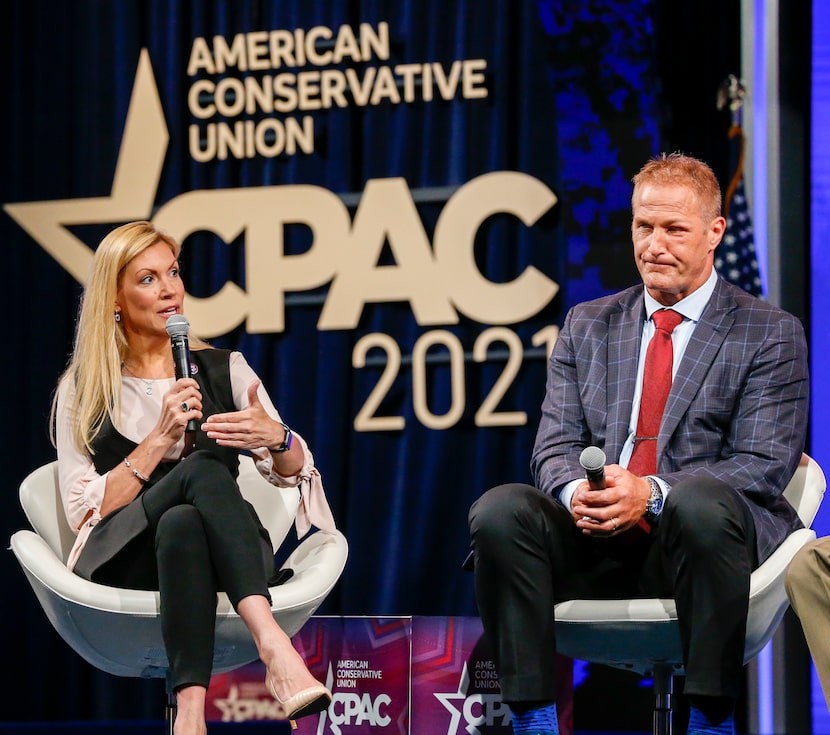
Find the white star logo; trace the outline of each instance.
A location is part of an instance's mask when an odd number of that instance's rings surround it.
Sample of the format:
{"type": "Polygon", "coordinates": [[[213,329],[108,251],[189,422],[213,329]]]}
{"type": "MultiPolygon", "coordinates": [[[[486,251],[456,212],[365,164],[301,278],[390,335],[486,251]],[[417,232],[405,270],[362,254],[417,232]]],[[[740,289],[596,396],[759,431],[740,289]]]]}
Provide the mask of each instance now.
{"type": "MultiPolygon", "coordinates": [[[[451,715],[450,724],[447,731],[447,735],[454,735],[457,731],[458,726],[461,716],[461,709],[452,703],[457,700],[461,700],[462,707],[467,695],[466,693],[469,685],[469,676],[467,667],[467,663],[465,660],[462,670],[457,690],[455,693],[435,693],[434,695],[451,715]]],[[[478,729],[474,727],[467,728],[471,735],[478,735],[478,729]]]]}

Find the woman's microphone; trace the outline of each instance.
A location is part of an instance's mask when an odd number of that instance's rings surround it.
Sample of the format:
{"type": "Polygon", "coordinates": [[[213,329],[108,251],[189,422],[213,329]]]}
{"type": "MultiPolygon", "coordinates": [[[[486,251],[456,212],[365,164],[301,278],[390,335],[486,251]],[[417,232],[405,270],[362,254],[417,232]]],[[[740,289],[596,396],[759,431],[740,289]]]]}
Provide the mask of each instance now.
{"type": "MultiPolygon", "coordinates": [[[[171,343],[176,379],[191,377],[189,340],[188,342],[189,324],[187,318],[182,315],[177,314],[169,317],[166,322],[166,330],[171,339],[171,343]]],[[[192,419],[187,422],[186,433],[195,433],[198,427],[196,419],[192,419]]]]}

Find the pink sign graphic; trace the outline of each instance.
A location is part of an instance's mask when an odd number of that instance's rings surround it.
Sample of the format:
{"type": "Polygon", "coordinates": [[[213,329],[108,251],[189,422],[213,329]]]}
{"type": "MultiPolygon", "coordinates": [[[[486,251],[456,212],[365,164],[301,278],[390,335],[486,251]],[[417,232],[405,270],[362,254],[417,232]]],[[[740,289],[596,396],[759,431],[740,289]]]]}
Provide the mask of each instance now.
{"type": "MultiPolygon", "coordinates": [[[[327,711],[297,720],[296,735],[512,735],[510,708],[502,703],[497,672],[478,617],[313,617],[292,640],[312,673],[332,691],[333,699],[327,711]]],[[[208,693],[207,720],[229,722],[274,720],[274,701],[264,686],[265,667],[259,662],[213,678],[208,693]]],[[[557,701],[561,735],[572,734],[572,661],[560,656],[556,661],[559,690],[557,701]]]]}
{"type": "MultiPolygon", "coordinates": [[[[512,735],[510,709],[502,702],[497,671],[479,617],[413,617],[411,735],[512,735]]],[[[570,659],[556,657],[558,688],[557,705],[562,735],[571,735],[572,667],[570,659]]]]}
{"type": "MultiPolygon", "coordinates": [[[[313,617],[293,639],[294,646],[303,657],[312,674],[332,690],[333,700],[327,711],[297,720],[294,735],[367,735],[373,734],[408,735],[411,622],[411,618],[339,617],[313,617]]],[[[207,712],[208,720],[230,722],[274,719],[273,700],[264,685],[265,667],[258,662],[235,671],[213,677],[208,693],[207,712]]]]}
{"type": "Polygon", "coordinates": [[[260,661],[226,673],[213,676],[208,691],[206,705],[206,717],[208,721],[231,722],[242,722],[266,720],[274,720],[276,703],[267,690],[264,683],[265,673],[264,665],[260,661]]]}
{"type": "Polygon", "coordinates": [[[412,734],[449,735],[508,735],[512,733],[510,709],[501,702],[498,676],[488,648],[483,638],[481,624],[477,618],[453,617],[445,618],[415,617],[413,621],[413,651],[412,734]]]}
{"type": "Polygon", "coordinates": [[[312,673],[332,690],[333,700],[328,710],[317,716],[303,718],[297,721],[297,735],[367,735],[382,734],[407,735],[410,663],[411,620],[407,618],[324,618],[311,619],[294,639],[295,646],[303,656],[312,673]]]}

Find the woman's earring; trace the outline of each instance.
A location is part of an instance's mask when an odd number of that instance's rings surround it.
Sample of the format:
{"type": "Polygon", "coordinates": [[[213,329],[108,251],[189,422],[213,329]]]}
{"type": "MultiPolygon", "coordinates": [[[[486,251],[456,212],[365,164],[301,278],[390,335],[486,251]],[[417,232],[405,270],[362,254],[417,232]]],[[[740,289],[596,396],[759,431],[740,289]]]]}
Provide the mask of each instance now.
{"type": "Polygon", "coordinates": [[[120,322],[121,320],[121,316],[120,312],[115,312],[114,317],[116,322],[120,322]]]}

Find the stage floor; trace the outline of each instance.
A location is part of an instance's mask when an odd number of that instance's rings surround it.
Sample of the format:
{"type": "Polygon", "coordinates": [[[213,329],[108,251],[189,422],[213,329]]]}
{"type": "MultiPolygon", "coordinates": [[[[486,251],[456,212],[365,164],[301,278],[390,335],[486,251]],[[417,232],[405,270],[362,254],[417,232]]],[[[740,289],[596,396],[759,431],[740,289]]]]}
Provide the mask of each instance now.
{"type": "MultiPolygon", "coordinates": [[[[103,722],[90,721],[64,723],[0,723],[0,735],[84,735],[167,735],[167,724],[163,721],[148,721],[137,723],[118,721],[103,722]]],[[[291,731],[287,723],[208,723],[208,735],[273,735],[289,735],[291,731]]],[[[575,731],[573,735],[651,735],[651,733],[620,731],[614,733],[595,731],[575,731]]],[[[439,732],[431,735],[441,735],[439,732]]]]}
{"type": "MultiPolygon", "coordinates": [[[[0,723],[0,735],[79,735],[83,734],[96,735],[167,735],[167,723],[161,719],[157,721],[132,722],[114,721],[86,721],[62,723],[0,723]]],[[[288,723],[272,722],[259,723],[208,723],[208,735],[266,735],[288,735],[291,731],[288,723]]]]}

